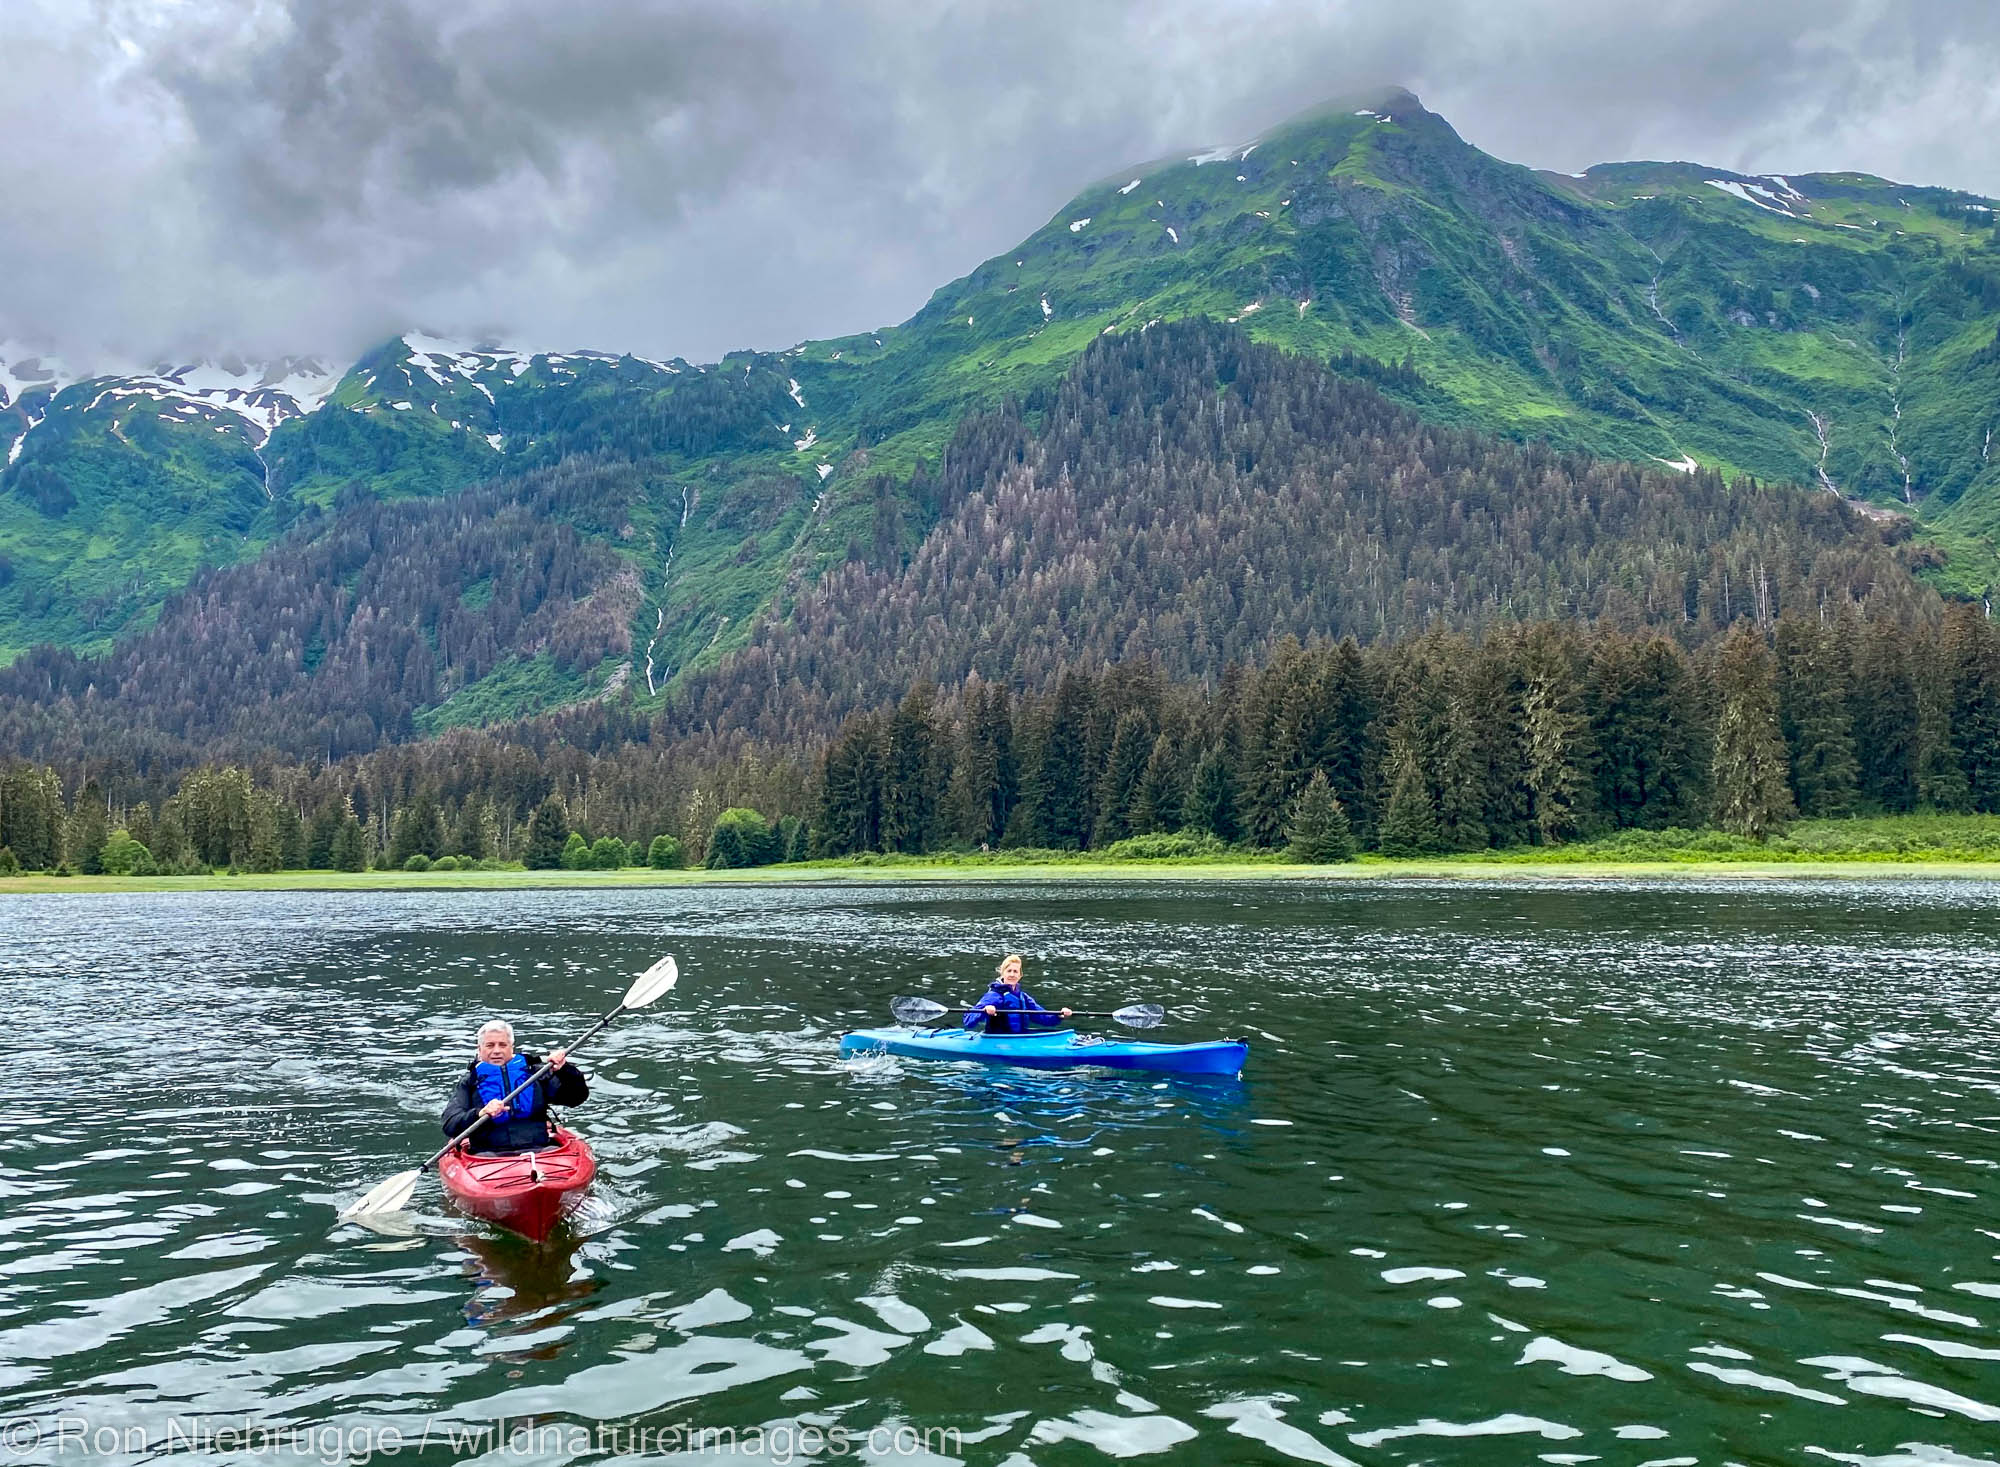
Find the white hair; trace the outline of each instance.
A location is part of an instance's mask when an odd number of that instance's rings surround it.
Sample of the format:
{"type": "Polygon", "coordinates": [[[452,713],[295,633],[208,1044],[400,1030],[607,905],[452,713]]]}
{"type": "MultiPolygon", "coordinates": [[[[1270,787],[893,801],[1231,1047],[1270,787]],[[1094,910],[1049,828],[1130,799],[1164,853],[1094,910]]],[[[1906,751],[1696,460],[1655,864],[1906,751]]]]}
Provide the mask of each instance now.
{"type": "Polygon", "coordinates": [[[503,1033],[511,1044],[514,1040],[514,1031],[512,1025],[504,1019],[494,1018],[487,1021],[478,1029],[476,1043],[482,1041],[487,1034],[495,1032],[503,1033]]]}

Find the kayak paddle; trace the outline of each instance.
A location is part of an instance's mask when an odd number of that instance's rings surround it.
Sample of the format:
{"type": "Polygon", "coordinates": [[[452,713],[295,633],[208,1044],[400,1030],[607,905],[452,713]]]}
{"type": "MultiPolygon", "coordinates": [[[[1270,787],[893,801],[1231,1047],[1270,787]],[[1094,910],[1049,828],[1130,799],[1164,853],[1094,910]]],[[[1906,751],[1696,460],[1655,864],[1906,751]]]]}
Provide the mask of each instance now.
{"type": "MultiPolygon", "coordinates": [[[[340,1213],[341,1220],[357,1220],[400,1211],[407,1205],[423,1172],[429,1169],[490,1119],[484,1113],[415,1169],[402,1172],[380,1183],[340,1213]]],[[[679,976],[674,957],[666,955],[635,980],[618,1004],[565,1050],[573,1053],[621,1014],[648,1006],[673,988],[679,976]]],[[[553,1066],[545,1061],[535,1072],[501,1099],[506,1103],[553,1071],[553,1066]]]]}
{"type": "MultiPolygon", "coordinates": [[[[1114,1011],[1072,1011],[1072,1017],[1108,1018],[1133,1029],[1149,1029],[1159,1026],[1164,1019],[1166,1010],[1158,1004],[1141,1003],[1127,1006],[1114,1011]]],[[[917,997],[898,997],[891,1000],[891,1012],[898,1022],[913,1025],[927,1024],[955,1010],[928,999],[917,997]]],[[[1055,1010],[1007,1010],[1013,1013],[1059,1016],[1055,1010]]],[[[956,1012],[971,1012],[976,1006],[959,1005],[956,1012]]]]}

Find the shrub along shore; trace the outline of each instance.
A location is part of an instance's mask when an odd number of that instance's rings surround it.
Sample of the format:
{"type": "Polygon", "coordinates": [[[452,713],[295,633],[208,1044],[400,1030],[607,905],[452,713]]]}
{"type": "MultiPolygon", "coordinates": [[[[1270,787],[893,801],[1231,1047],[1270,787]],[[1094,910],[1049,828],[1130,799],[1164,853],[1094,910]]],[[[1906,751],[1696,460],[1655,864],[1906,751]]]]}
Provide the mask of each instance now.
{"type": "Polygon", "coordinates": [[[619,887],[727,883],[787,884],[951,880],[1003,881],[1385,879],[1407,878],[1534,879],[1616,876],[1655,878],[1920,876],[2000,880],[2000,816],[1919,815],[1803,821],[1762,843],[1716,830],[1626,831],[1592,842],[1412,858],[1366,854],[1342,861],[1303,860],[1295,851],[1232,846],[1202,836],[1139,837],[1093,852],[1029,848],[906,855],[877,853],[740,868],[683,868],[676,864],[593,867],[587,863],[538,870],[490,861],[362,871],[291,870],[167,875],[22,873],[0,881],[0,894],[218,890],[334,890],[619,887]]]}

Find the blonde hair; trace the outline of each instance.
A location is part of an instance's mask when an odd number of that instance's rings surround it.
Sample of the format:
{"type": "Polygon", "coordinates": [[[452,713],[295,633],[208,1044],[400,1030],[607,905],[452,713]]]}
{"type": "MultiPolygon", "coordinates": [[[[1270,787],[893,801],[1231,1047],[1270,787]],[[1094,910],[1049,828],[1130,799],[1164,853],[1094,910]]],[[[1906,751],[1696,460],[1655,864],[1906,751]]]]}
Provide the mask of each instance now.
{"type": "Polygon", "coordinates": [[[1016,953],[1005,955],[996,969],[996,976],[1002,975],[1010,963],[1018,966],[1023,966],[1022,956],[1016,953]]]}

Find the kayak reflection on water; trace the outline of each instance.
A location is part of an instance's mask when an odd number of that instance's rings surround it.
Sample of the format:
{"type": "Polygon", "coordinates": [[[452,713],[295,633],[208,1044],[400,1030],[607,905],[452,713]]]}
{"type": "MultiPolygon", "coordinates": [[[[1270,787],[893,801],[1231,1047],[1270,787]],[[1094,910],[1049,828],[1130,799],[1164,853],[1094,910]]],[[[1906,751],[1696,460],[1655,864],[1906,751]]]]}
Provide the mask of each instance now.
{"type": "MultiPolygon", "coordinates": [[[[575,1262],[586,1240],[578,1235],[537,1245],[510,1235],[466,1232],[455,1239],[467,1254],[467,1266],[475,1289],[464,1305],[464,1317],[471,1327],[491,1328],[519,1318],[533,1318],[536,1335],[571,1311],[564,1308],[545,1316],[552,1306],[581,1304],[604,1288],[604,1281],[587,1270],[579,1274],[575,1262]]],[[[545,1344],[530,1353],[534,1358],[550,1358],[567,1339],[545,1344]]]]}
{"type": "Polygon", "coordinates": [[[965,1013],[962,1026],[970,1031],[983,1028],[986,1033],[1021,1034],[1035,1028],[1053,1028],[1072,1016],[1072,1009],[1047,1010],[1021,986],[1023,961],[1019,954],[1009,954],[1003,959],[989,988],[965,1013]]]}
{"type": "Polygon", "coordinates": [[[466,1130],[482,1113],[490,1119],[465,1145],[474,1152],[509,1153],[544,1149],[553,1144],[548,1115],[551,1107],[580,1105],[590,1094],[586,1076],[568,1063],[566,1050],[558,1047],[547,1056],[552,1069],[509,1102],[503,1098],[527,1081],[541,1065],[541,1057],[531,1052],[515,1053],[513,1027],[505,1020],[495,1018],[482,1025],[476,1038],[476,1055],[457,1084],[442,1116],[442,1131],[452,1137],[466,1130]]]}

